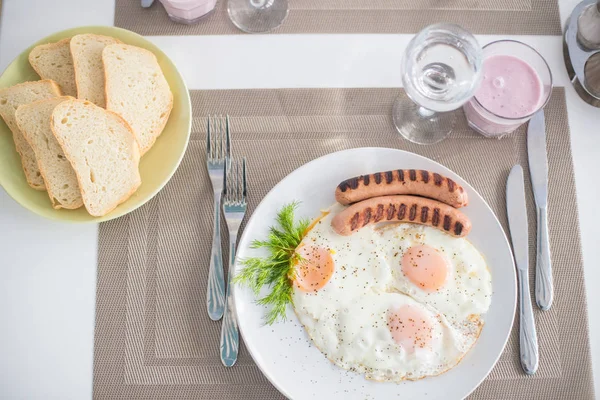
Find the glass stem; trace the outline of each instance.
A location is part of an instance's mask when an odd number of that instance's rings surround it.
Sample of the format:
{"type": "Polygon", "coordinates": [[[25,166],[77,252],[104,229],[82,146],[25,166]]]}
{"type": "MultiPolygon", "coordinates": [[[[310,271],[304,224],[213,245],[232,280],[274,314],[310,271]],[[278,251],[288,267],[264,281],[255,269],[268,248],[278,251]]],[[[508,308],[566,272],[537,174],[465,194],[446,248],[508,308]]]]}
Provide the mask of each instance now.
{"type": "Polygon", "coordinates": [[[424,107],[420,106],[418,110],[419,115],[424,118],[428,118],[434,115],[435,113],[435,111],[430,110],[424,107]]]}

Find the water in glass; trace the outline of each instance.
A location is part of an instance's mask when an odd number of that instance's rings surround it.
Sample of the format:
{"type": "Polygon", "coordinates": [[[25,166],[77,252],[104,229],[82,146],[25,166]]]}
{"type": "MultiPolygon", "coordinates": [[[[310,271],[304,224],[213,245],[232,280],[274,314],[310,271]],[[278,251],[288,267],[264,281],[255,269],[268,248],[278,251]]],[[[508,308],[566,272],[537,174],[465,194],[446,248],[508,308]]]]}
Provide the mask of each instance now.
{"type": "Polygon", "coordinates": [[[417,35],[409,44],[402,62],[402,78],[407,97],[399,96],[394,105],[393,115],[395,126],[404,137],[416,143],[427,144],[435,143],[445,138],[453,128],[457,115],[449,112],[459,108],[472,97],[481,79],[482,54],[480,46],[472,35],[457,25],[449,24],[437,24],[426,28],[417,35]]]}

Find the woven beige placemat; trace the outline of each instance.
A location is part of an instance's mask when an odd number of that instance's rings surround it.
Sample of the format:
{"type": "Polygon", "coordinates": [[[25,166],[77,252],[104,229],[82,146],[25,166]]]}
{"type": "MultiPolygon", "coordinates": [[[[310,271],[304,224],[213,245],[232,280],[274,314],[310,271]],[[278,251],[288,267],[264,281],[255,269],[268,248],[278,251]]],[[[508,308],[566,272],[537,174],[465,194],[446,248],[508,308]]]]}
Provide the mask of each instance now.
{"type": "MultiPolygon", "coordinates": [[[[212,190],[205,166],[205,115],[217,113],[231,114],[232,140],[236,155],[248,157],[249,167],[249,215],[269,190],[286,175],[310,160],[338,150],[368,146],[377,146],[404,149],[429,157],[449,167],[473,185],[490,205],[506,229],[505,184],[509,170],[517,162],[527,169],[524,127],[503,140],[486,139],[468,130],[463,117],[450,138],[434,146],[414,145],[402,139],[393,128],[390,115],[393,99],[400,91],[396,89],[281,89],[260,90],[192,91],[194,120],[191,139],[181,166],[166,187],[148,204],[129,215],[100,225],[94,373],[94,397],[100,399],[130,398],[183,399],[247,399],[266,400],[282,398],[260,372],[242,345],[238,362],[232,370],[222,367],[218,352],[220,323],[209,320],[205,305],[212,227],[212,190]]],[[[544,312],[535,310],[540,349],[540,368],[534,377],[525,376],[519,364],[517,321],[504,353],[489,377],[472,395],[472,399],[593,399],[593,389],[577,208],[564,89],[556,88],[546,110],[549,162],[549,216],[556,296],[552,310],[544,312]]],[[[535,220],[533,197],[527,180],[531,265],[535,254],[535,220]]]]}
{"type": "MultiPolygon", "coordinates": [[[[558,0],[289,0],[289,16],[274,33],[416,33],[424,27],[437,22],[451,22],[456,23],[475,33],[484,34],[561,35],[561,30],[558,0]]],[[[200,22],[192,25],[182,25],[171,21],[163,7],[158,0],[148,9],[142,8],[139,0],[116,0],[115,15],[114,22],[116,26],[128,29],[144,35],[218,35],[243,33],[230,22],[226,9],[227,0],[218,0],[215,11],[200,22]]]]}

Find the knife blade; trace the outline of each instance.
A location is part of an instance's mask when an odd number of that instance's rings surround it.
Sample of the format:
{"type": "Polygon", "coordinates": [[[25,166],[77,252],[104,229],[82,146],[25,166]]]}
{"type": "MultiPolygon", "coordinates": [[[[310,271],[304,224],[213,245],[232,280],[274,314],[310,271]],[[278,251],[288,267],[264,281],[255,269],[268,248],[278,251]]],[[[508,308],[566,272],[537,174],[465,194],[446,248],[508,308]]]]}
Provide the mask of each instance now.
{"type": "Polygon", "coordinates": [[[515,165],[511,170],[507,182],[506,194],[507,198],[507,212],[509,227],[513,245],[513,250],[518,271],[527,271],[528,267],[529,256],[528,251],[528,229],[523,172],[521,165],[515,165]]]}
{"type": "Polygon", "coordinates": [[[548,310],[551,306],[553,299],[553,290],[551,257],[548,231],[547,212],[548,180],[548,166],[546,144],[545,119],[543,110],[539,110],[532,118],[529,123],[527,137],[527,144],[529,167],[533,191],[536,205],[537,223],[537,247],[536,270],[535,288],[536,302],[542,310],[548,310]]]}
{"type": "Polygon", "coordinates": [[[532,375],[537,371],[539,358],[537,336],[531,301],[529,286],[529,274],[528,229],[523,170],[520,165],[514,165],[508,177],[506,190],[507,204],[507,213],[514,256],[517,267],[518,280],[519,284],[520,356],[522,368],[528,374],[532,375]]]}

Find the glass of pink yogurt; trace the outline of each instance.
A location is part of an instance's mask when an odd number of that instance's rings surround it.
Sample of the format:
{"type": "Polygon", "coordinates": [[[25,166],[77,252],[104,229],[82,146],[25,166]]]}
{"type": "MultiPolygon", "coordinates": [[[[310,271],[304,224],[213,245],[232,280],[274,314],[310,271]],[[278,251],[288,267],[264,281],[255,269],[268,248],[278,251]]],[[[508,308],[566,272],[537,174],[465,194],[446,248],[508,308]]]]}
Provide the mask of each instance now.
{"type": "Polygon", "coordinates": [[[169,18],[175,22],[185,24],[193,24],[198,22],[214,10],[217,0],[160,0],[168,14],[169,18]]]}
{"type": "Polygon", "coordinates": [[[490,137],[500,137],[513,131],[532,117],[535,113],[546,105],[550,97],[552,89],[552,75],[549,67],[544,58],[533,48],[521,42],[510,40],[503,40],[490,43],[483,48],[483,79],[473,98],[463,106],[466,117],[470,127],[485,136],[490,137]]]}

